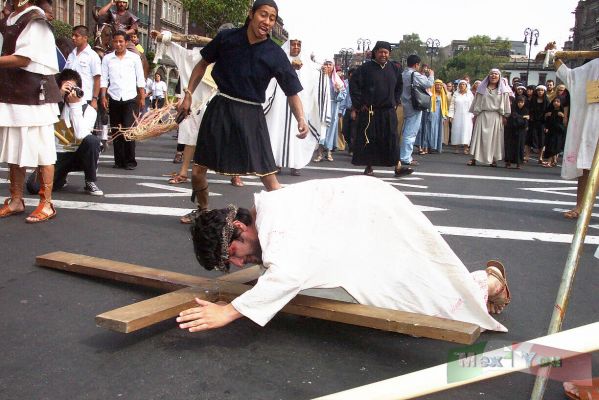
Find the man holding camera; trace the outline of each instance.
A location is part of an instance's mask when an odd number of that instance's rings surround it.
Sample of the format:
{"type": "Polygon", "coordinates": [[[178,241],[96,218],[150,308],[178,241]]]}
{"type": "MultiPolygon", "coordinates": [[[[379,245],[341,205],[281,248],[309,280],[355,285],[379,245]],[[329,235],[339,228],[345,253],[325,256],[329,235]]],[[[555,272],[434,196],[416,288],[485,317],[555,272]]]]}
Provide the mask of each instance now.
{"type": "Polygon", "coordinates": [[[73,171],[84,171],[85,185],[84,189],[89,195],[102,196],[103,192],[96,184],[96,174],[101,146],[101,140],[92,133],[97,114],[94,108],[85,102],[85,93],[80,89],[82,85],[82,78],[76,71],[69,69],[64,69],[58,76],[57,80],[65,100],[62,113],[62,117],[66,124],[72,128],[74,143],[65,144],[60,141],[56,143],[57,153],[57,159],[55,167],[54,184],[56,190],[63,188],[67,182],[67,175],[73,171]]]}

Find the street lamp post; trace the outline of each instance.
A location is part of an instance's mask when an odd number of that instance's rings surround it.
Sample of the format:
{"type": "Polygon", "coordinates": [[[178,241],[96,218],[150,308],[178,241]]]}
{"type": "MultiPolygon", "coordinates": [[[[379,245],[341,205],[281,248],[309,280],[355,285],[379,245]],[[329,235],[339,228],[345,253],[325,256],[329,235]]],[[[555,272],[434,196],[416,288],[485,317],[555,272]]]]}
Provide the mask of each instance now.
{"type": "Polygon", "coordinates": [[[343,68],[346,76],[347,76],[349,68],[349,66],[353,57],[354,52],[353,48],[341,48],[339,53],[342,57],[343,59],[343,68]]]}
{"type": "Polygon", "coordinates": [[[440,41],[437,39],[428,38],[425,43],[426,45],[426,53],[430,55],[430,66],[432,69],[432,64],[433,56],[439,55],[438,54],[440,45],[440,41]]]}
{"type": "Polygon", "coordinates": [[[539,29],[526,28],[524,32],[524,38],[523,43],[529,45],[528,58],[526,74],[526,84],[529,85],[529,76],[530,64],[531,52],[533,44],[533,37],[534,39],[534,46],[538,45],[539,29]]]}
{"type": "Polygon", "coordinates": [[[366,56],[366,51],[370,51],[370,47],[371,41],[368,39],[366,39],[361,38],[357,40],[357,51],[360,51],[360,47],[362,50],[362,55],[363,53],[362,62],[366,61],[365,60],[366,56]]]}

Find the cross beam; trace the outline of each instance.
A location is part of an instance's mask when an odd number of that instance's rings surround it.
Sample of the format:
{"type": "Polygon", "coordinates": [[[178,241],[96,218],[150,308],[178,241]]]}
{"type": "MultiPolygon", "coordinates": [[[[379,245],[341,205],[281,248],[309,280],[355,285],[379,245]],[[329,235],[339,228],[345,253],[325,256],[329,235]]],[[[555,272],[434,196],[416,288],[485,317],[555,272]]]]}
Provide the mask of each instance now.
{"type": "MultiPolygon", "coordinates": [[[[169,293],[98,315],[95,320],[98,325],[119,332],[128,333],[177,316],[180,311],[195,305],[194,297],[204,298],[210,301],[230,301],[252,287],[244,283],[257,279],[261,272],[258,266],[225,275],[217,280],[98,258],[63,252],[55,252],[36,257],[36,265],[41,266],[170,291],[169,293]],[[201,287],[218,286],[218,293],[206,293],[201,287]]],[[[287,313],[389,331],[465,344],[472,344],[480,336],[480,328],[474,324],[413,313],[333,300],[312,296],[298,295],[281,310],[287,313]]]]}

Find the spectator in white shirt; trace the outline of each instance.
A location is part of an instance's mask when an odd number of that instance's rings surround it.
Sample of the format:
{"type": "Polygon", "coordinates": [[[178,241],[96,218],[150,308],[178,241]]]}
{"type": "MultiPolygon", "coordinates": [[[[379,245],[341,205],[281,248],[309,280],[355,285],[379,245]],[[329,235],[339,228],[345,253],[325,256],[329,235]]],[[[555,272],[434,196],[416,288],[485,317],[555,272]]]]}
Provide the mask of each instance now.
{"type": "Polygon", "coordinates": [[[160,108],[164,106],[165,101],[165,97],[167,93],[167,86],[165,82],[161,80],[161,75],[157,72],[154,77],[154,81],[152,82],[151,89],[151,95],[153,96],[152,105],[153,108],[160,108]]]}
{"type": "Polygon", "coordinates": [[[145,79],[142,64],[139,56],[126,49],[127,34],[122,31],[118,31],[113,36],[112,44],[115,51],[104,56],[102,63],[101,90],[100,96],[103,106],[109,109],[112,132],[115,163],[112,168],[121,168],[129,170],[135,169],[137,165],[135,157],[135,141],[125,141],[122,136],[117,136],[118,128],[130,128],[134,122],[134,116],[144,107],[145,91],[145,79]]]}
{"type": "Polygon", "coordinates": [[[90,104],[96,111],[98,107],[98,98],[100,90],[101,68],[101,60],[97,53],[89,46],[88,41],[89,32],[87,27],[80,25],[73,28],[72,35],[72,39],[75,47],[68,57],[64,67],[75,71],[81,76],[82,87],[84,94],[82,99],[90,104]]]}

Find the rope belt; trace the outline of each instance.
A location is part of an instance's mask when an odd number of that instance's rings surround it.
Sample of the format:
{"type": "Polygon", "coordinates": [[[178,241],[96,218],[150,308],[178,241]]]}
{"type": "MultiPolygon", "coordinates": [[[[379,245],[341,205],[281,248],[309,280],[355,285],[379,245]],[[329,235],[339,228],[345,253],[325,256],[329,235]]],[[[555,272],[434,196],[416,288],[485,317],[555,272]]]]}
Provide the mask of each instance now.
{"type": "Polygon", "coordinates": [[[368,122],[364,130],[365,142],[365,146],[369,144],[369,139],[367,133],[369,127],[371,122],[371,119],[374,114],[373,106],[371,104],[368,109],[368,122]]]}
{"type": "Polygon", "coordinates": [[[238,98],[231,96],[221,92],[218,92],[217,95],[219,95],[231,100],[242,103],[252,105],[262,106],[262,103],[254,102],[238,98]]]}

